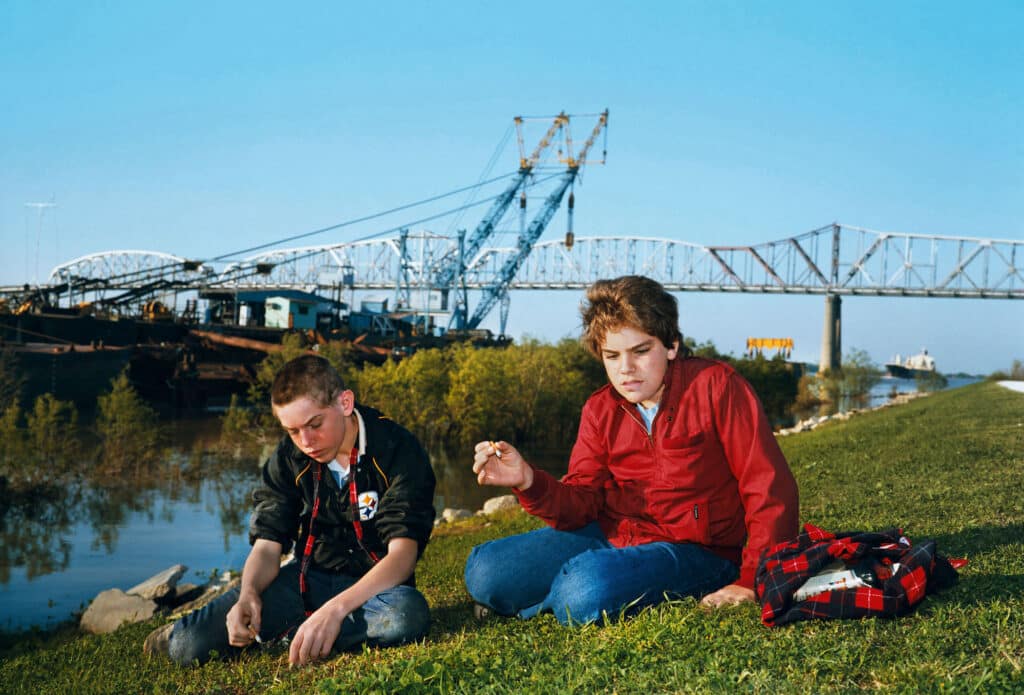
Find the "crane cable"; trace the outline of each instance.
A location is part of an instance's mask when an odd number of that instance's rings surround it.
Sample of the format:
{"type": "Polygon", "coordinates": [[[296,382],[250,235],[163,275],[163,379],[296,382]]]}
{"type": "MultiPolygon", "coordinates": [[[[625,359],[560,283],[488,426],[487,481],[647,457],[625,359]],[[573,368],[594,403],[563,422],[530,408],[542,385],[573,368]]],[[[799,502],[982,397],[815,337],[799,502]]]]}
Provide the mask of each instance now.
{"type": "MultiPolygon", "coordinates": [[[[502,194],[493,196],[416,220],[366,235],[340,245],[348,245],[394,233],[410,226],[423,223],[490,202],[502,194]]],[[[293,262],[314,256],[324,250],[320,248],[316,248],[290,258],[287,262],[293,262]]],[[[560,174],[553,174],[534,183],[540,184],[560,176],[560,174]]],[[[258,274],[254,268],[251,272],[229,279],[234,280],[251,275],[258,274]]],[[[206,286],[214,286],[220,283],[215,279],[206,286]]],[[[238,267],[231,270],[236,273],[240,273],[242,268],[238,267]]],[[[251,263],[252,259],[242,259],[239,263],[247,261],[251,263]]]]}
{"type": "MultiPolygon", "coordinates": [[[[477,193],[487,182],[482,181],[485,177],[489,176],[507,145],[508,141],[515,129],[510,123],[481,173],[477,183],[472,189],[470,195],[467,196],[466,203],[472,202],[477,193]]],[[[452,221],[449,225],[447,231],[447,235],[451,235],[464,216],[460,213],[452,221]]]]}
{"type": "Polygon", "coordinates": [[[231,252],[209,259],[211,261],[221,261],[240,254],[244,254],[335,230],[381,217],[435,201],[505,179],[514,175],[519,172],[510,172],[500,176],[468,186],[411,203],[399,206],[380,212],[302,233],[279,239],[275,241],[231,252]]]}

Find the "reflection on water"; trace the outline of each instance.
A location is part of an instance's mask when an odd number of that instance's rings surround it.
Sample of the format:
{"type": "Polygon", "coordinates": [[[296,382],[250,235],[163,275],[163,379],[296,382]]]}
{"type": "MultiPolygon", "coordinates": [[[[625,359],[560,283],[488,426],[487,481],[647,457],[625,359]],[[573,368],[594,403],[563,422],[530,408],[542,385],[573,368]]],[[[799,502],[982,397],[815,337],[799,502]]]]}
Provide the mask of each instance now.
{"type": "Polygon", "coordinates": [[[45,626],[66,619],[99,592],[112,587],[126,589],[175,563],[183,563],[203,576],[187,575],[185,581],[202,582],[214,568],[239,567],[247,549],[245,529],[249,507],[249,495],[256,470],[253,463],[215,461],[211,458],[204,478],[163,477],[155,481],[122,480],[109,483],[79,479],[64,485],[49,485],[0,503],[0,629],[8,630],[33,625],[45,626]]]}
{"type": "MultiPolygon", "coordinates": [[[[872,408],[884,405],[899,395],[915,393],[921,390],[926,390],[922,384],[913,379],[886,376],[878,380],[864,398],[856,398],[842,397],[838,403],[825,402],[817,406],[794,413],[794,420],[801,420],[813,416],[826,416],[858,409],[872,408]]],[[[978,382],[982,378],[971,376],[947,377],[946,385],[938,390],[946,390],[956,388],[978,382]]],[[[794,423],[786,421],[785,425],[790,425],[794,423]]]]}
{"type": "MultiPolygon", "coordinates": [[[[66,619],[101,591],[114,587],[127,589],[174,564],[183,563],[191,569],[183,581],[202,582],[215,570],[240,569],[248,552],[246,529],[261,453],[236,456],[214,455],[218,429],[216,418],[200,422],[176,422],[168,425],[175,447],[162,467],[147,472],[145,477],[95,480],[84,477],[49,484],[14,498],[0,490],[0,629],[10,630],[35,625],[46,626],[66,619]]],[[[439,513],[445,506],[478,510],[489,497],[508,493],[505,488],[479,487],[471,470],[472,454],[469,449],[431,454],[437,481],[435,505],[439,513]]],[[[522,454],[535,465],[560,477],[567,469],[568,453],[536,451],[523,447],[522,454]]],[[[885,402],[891,391],[906,392],[917,390],[914,380],[884,379],[871,392],[871,406],[885,402]]],[[[950,378],[950,388],[977,380],[950,378]]]]}
{"type": "MultiPolygon", "coordinates": [[[[182,582],[203,583],[214,570],[240,569],[248,552],[247,526],[251,505],[251,491],[258,481],[258,463],[265,454],[253,453],[230,457],[215,453],[217,422],[212,418],[206,422],[168,424],[175,446],[164,463],[140,478],[94,479],[84,476],[40,487],[21,495],[0,494],[0,630],[13,630],[36,625],[44,627],[67,619],[101,591],[114,587],[124,590],[179,562],[190,568],[182,582]]],[[[439,512],[445,507],[479,509],[488,498],[509,492],[505,488],[479,487],[471,470],[471,451],[454,454],[437,452],[430,455],[438,482],[435,504],[439,512]]],[[[559,476],[565,472],[567,456],[523,451],[532,463],[559,476]]]]}

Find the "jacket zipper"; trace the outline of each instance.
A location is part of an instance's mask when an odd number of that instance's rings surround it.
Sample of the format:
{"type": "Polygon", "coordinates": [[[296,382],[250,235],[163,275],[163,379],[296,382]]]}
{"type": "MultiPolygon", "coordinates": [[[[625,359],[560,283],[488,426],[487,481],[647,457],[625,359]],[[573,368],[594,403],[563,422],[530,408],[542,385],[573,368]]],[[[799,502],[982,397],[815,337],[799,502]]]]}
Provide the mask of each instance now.
{"type": "MultiPolygon", "coordinates": [[[[653,450],[655,449],[655,444],[653,434],[654,421],[652,421],[652,427],[650,432],[648,432],[646,427],[642,420],[636,415],[634,411],[624,405],[620,404],[620,406],[626,414],[638,424],[644,432],[653,450]]],[[[655,422],[657,418],[657,414],[655,415],[655,422]]]]}

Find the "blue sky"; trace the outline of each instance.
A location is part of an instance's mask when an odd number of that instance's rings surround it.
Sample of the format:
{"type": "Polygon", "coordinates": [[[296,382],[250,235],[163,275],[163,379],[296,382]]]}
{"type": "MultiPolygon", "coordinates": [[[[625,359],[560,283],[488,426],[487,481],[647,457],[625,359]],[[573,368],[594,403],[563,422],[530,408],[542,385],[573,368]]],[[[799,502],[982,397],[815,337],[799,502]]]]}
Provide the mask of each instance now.
{"type": "MultiPolygon", "coordinates": [[[[751,244],[791,236],[835,221],[885,231],[1024,239],[1024,47],[1024,4],[1013,2],[954,3],[484,2],[347,4],[40,2],[10,0],[0,5],[0,284],[32,281],[60,262],[100,250],[136,248],[207,258],[385,209],[473,183],[515,115],[611,111],[607,166],[588,171],[576,194],[576,236],[623,234],[669,237],[702,244],[751,244]],[[41,219],[24,203],[55,201],[41,219]]],[[[1024,303],[1004,300],[912,300],[853,298],[844,303],[844,349],[865,348],[876,362],[927,346],[943,371],[989,372],[1024,357],[1024,303]]],[[[684,332],[738,353],[748,335],[795,337],[797,358],[817,361],[823,312],[822,298],[680,294],[684,332]]],[[[578,293],[514,294],[509,333],[552,339],[576,333],[578,293]]],[[[373,230],[366,227],[308,241],[342,241],[373,230]]],[[[510,149],[494,171],[511,171],[517,163],[510,149]]],[[[565,231],[560,215],[548,235],[565,231]]]]}

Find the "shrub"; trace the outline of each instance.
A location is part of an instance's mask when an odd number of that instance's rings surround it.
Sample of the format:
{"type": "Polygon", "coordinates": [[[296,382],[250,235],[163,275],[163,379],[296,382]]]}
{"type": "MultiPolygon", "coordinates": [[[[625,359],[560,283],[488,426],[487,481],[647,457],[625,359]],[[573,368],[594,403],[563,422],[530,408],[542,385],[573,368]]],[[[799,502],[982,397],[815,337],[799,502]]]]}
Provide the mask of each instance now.
{"type": "Polygon", "coordinates": [[[96,428],[101,440],[102,461],[105,467],[115,472],[124,470],[130,462],[137,473],[143,464],[159,459],[159,453],[156,449],[159,440],[156,413],[139,397],[124,371],[111,381],[111,391],[98,397],[97,401],[99,413],[96,422],[96,428]]]}
{"type": "Polygon", "coordinates": [[[32,453],[40,459],[34,462],[41,464],[48,460],[61,464],[68,459],[69,453],[66,447],[67,442],[73,441],[77,434],[78,413],[72,402],[57,400],[50,392],[36,398],[32,411],[27,414],[28,438],[32,448],[32,453]]]}
{"type": "Polygon", "coordinates": [[[24,376],[19,372],[17,357],[9,350],[0,348],[0,411],[12,404],[20,404],[21,392],[24,382],[24,376]]]}
{"type": "Polygon", "coordinates": [[[16,482],[20,482],[26,469],[31,470],[34,466],[26,460],[25,431],[18,426],[21,420],[21,407],[14,401],[0,412],[0,474],[7,477],[16,482]]]}

